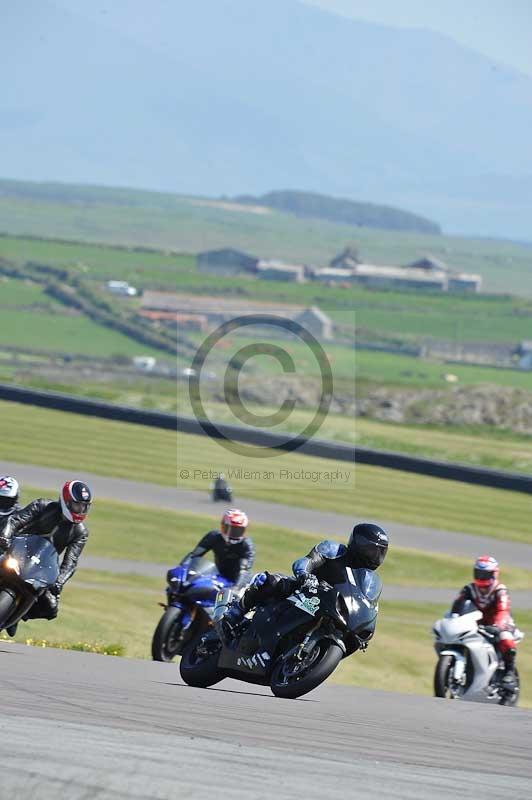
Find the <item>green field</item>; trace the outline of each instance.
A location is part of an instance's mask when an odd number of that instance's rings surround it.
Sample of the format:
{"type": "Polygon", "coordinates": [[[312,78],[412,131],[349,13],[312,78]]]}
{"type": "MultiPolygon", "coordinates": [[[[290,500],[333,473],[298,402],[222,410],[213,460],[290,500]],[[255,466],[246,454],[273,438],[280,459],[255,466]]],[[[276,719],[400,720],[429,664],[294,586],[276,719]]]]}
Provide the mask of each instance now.
{"type": "MultiPolygon", "coordinates": [[[[28,260],[58,266],[67,266],[79,272],[84,278],[102,282],[110,278],[127,280],[138,286],[207,294],[235,294],[244,299],[313,305],[317,304],[336,321],[357,329],[359,338],[398,338],[403,341],[414,341],[427,336],[455,341],[466,340],[517,343],[529,336],[529,320],[532,313],[532,301],[515,297],[491,295],[458,296],[413,292],[377,291],[356,286],[346,289],[309,283],[301,285],[257,280],[251,277],[217,277],[197,272],[194,256],[174,253],[145,252],[87,244],[66,243],[0,236],[0,256],[21,264],[28,260]]],[[[511,291],[511,281],[504,284],[504,291],[511,291]]],[[[197,250],[205,249],[198,243],[197,250]]]]}
{"type": "Polygon", "coordinates": [[[275,458],[241,457],[228,452],[211,439],[168,432],[149,428],[2,402],[0,406],[4,428],[0,449],[0,457],[7,460],[61,467],[75,471],[81,469],[96,473],[166,485],[176,485],[208,491],[211,470],[224,471],[230,478],[238,502],[249,497],[304,507],[335,511],[351,515],[510,539],[531,543],[530,500],[526,495],[361,465],[354,469],[348,464],[285,453],[275,458]],[[297,477],[302,468],[315,474],[340,470],[347,473],[347,481],[297,477]],[[237,478],[234,469],[267,470],[273,473],[271,477],[237,478]],[[79,444],[79,430],[83,430],[83,448],[79,444]],[[181,469],[188,471],[189,478],[181,477],[181,469]],[[281,468],[292,475],[280,474],[281,468]]]}
{"type": "MultiPolygon", "coordinates": [[[[366,262],[386,264],[404,264],[429,252],[454,268],[483,274],[487,290],[532,295],[531,252],[527,246],[513,243],[460,237],[438,236],[375,230],[301,218],[276,212],[255,213],[250,209],[234,209],[216,201],[159,193],[96,187],[75,187],[77,202],[69,202],[45,191],[31,199],[13,193],[5,183],[8,196],[0,197],[0,231],[20,236],[24,234],[117,244],[153,246],[160,249],[191,253],[222,247],[236,247],[262,257],[324,265],[349,243],[355,241],[366,262]]],[[[69,187],[64,187],[64,193],[68,197],[69,187]]]]}
{"type": "Polygon", "coordinates": [[[32,311],[4,311],[0,311],[0,337],[5,345],[10,344],[29,349],[37,348],[54,352],[83,355],[98,357],[102,356],[107,357],[119,355],[129,356],[146,355],[161,357],[161,351],[137,342],[118,332],[92,322],[89,318],[79,315],[69,315],[32,311]]]}

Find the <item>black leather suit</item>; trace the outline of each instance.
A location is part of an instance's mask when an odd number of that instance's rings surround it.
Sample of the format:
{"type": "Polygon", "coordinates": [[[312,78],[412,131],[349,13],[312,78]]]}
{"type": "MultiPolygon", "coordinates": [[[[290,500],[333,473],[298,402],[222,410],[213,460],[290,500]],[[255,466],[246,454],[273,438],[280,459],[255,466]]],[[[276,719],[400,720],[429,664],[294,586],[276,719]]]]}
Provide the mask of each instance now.
{"type": "MultiPolygon", "coordinates": [[[[60,502],[41,498],[34,501],[11,516],[9,522],[2,534],[5,539],[10,539],[14,536],[35,534],[47,537],[60,555],[64,553],[61,563],[59,576],[56,585],[58,593],[75,572],[79,557],[87,541],[89,532],[86,526],[82,523],[71,523],[63,517],[60,502]]],[[[57,616],[58,608],[58,597],[53,591],[47,591],[40,597],[38,601],[28,612],[28,618],[41,618],[52,619],[57,616]]]]}
{"type": "Polygon", "coordinates": [[[0,515],[0,537],[4,537],[4,531],[8,526],[9,521],[13,515],[18,513],[22,507],[17,503],[9,512],[0,515]]]}
{"type": "MultiPolygon", "coordinates": [[[[271,600],[286,597],[293,592],[305,577],[311,574],[315,575],[320,581],[324,581],[332,585],[351,581],[348,570],[360,568],[367,569],[363,564],[357,563],[349,553],[346,546],[329,540],[325,540],[316,545],[306,556],[295,561],[292,566],[294,577],[290,577],[276,573],[266,573],[267,579],[263,585],[258,587],[250,586],[240,599],[240,604],[243,610],[247,612],[259,604],[271,600]]],[[[365,637],[368,641],[373,634],[376,622],[368,630],[365,637]]]]}
{"type": "Polygon", "coordinates": [[[224,539],[220,531],[212,530],[202,537],[194,549],[180,562],[187,567],[192,559],[201,557],[209,551],[213,551],[215,564],[219,574],[223,576],[238,589],[247,582],[255,557],[255,548],[252,539],[246,536],[236,543],[228,544],[224,539]]]}

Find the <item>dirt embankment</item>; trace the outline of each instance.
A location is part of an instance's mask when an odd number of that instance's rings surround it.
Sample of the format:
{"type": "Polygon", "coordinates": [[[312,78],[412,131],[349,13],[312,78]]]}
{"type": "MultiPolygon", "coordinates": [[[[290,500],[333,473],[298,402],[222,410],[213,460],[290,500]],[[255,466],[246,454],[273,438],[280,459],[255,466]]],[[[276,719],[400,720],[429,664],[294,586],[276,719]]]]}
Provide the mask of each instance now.
{"type": "MultiPolygon", "coordinates": [[[[384,387],[364,390],[363,397],[346,389],[335,389],[331,403],[331,412],[398,423],[447,425],[490,426],[525,434],[532,434],[532,393],[521,389],[488,385],[470,387],[450,387],[440,390],[434,389],[392,388],[384,387]]],[[[243,379],[239,385],[241,399],[246,404],[259,404],[278,408],[286,399],[295,401],[297,407],[315,409],[320,401],[321,383],[314,379],[294,380],[286,377],[268,379],[243,379]]],[[[220,392],[219,401],[224,402],[220,392]]]]}

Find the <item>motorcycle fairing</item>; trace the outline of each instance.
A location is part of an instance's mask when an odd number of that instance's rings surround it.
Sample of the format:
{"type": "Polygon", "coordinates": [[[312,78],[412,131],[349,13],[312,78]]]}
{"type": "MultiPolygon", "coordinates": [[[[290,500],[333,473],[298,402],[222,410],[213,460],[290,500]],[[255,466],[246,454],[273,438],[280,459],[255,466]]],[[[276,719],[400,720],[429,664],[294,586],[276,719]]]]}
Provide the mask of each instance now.
{"type": "Polygon", "coordinates": [[[7,583],[27,584],[35,590],[43,589],[55,584],[59,575],[59,565],[57,551],[51,542],[45,537],[36,535],[15,536],[7,554],[0,561],[0,567],[7,558],[12,557],[18,561],[18,573],[6,569],[2,569],[2,580],[7,583]]]}

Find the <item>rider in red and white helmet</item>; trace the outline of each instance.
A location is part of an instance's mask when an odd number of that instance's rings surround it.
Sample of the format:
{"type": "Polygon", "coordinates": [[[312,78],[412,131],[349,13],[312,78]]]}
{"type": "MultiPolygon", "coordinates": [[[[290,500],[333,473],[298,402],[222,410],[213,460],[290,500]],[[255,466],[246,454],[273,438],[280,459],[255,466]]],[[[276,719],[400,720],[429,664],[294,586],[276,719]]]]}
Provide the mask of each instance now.
{"type": "Polygon", "coordinates": [[[225,511],[222,516],[220,530],[225,541],[229,544],[235,544],[241,541],[244,537],[249,523],[247,515],[242,510],[232,508],[225,511]]]}
{"type": "Polygon", "coordinates": [[[88,513],[92,499],[92,495],[88,485],[78,480],[73,480],[65,483],[62,488],[60,498],[62,514],[64,518],[71,522],[76,524],[84,521],[88,513]]]}
{"type": "Polygon", "coordinates": [[[483,615],[481,624],[492,627],[497,636],[496,643],[505,663],[505,674],[502,681],[510,685],[515,682],[515,671],[516,643],[514,637],[515,625],[510,612],[510,598],[507,587],[499,581],[499,564],[493,556],[480,556],[475,561],[473,571],[473,581],[465,586],[451,608],[451,613],[462,613],[466,602],[471,601],[483,615]]]}
{"type": "MultiPolygon", "coordinates": [[[[38,618],[53,619],[58,615],[59,597],[64,585],[75,573],[79,557],[88,538],[89,531],[84,523],[92,503],[92,493],[87,484],[79,480],[70,480],[64,484],[57,500],[39,498],[9,517],[9,521],[2,533],[2,543],[5,548],[9,547],[12,537],[21,534],[33,534],[46,536],[52,543],[57,551],[62,556],[59,574],[56,584],[41,595],[25,618],[38,618]]],[[[16,624],[6,629],[10,635],[14,635],[16,628],[16,624]]]]}
{"type": "Polygon", "coordinates": [[[181,561],[181,565],[188,567],[193,559],[203,557],[208,551],[213,551],[215,564],[219,574],[223,576],[237,588],[246,584],[255,558],[255,548],[252,540],[247,534],[248,518],[244,511],[232,508],[225,511],[221,519],[220,530],[212,530],[205,534],[192,551],[181,561]]]}

